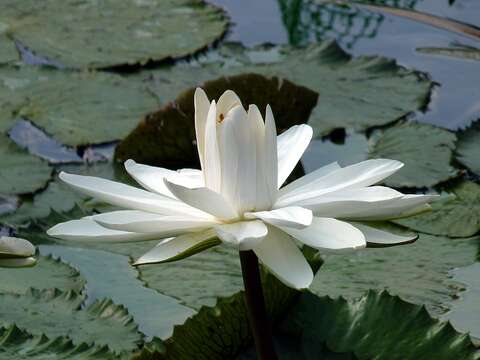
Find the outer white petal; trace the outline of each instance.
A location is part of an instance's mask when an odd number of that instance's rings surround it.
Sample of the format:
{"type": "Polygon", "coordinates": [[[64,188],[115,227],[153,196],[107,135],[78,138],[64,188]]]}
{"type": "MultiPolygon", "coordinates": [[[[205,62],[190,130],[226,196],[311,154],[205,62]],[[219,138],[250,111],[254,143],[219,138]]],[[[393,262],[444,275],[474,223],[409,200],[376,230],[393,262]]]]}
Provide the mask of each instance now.
{"type": "Polygon", "coordinates": [[[228,112],[235,107],[242,106],[241,100],[236,94],[236,93],[231,90],[226,90],[220,97],[217,104],[216,109],[217,109],[216,114],[216,119],[217,123],[221,122],[226,117],[228,112]]]}
{"type": "Polygon", "coordinates": [[[170,191],[179,199],[189,205],[212,215],[220,219],[229,220],[239,217],[236,211],[230,204],[221,194],[213,191],[208,188],[204,188],[190,189],[174,183],[164,180],[170,191]]]}
{"type": "Polygon", "coordinates": [[[196,138],[197,146],[200,162],[202,169],[204,165],[205,144],[205,130],[210,103],[206,94],[202,88],[196,88],[194,96],[195,118],[195,122],[196,138]]]}
{"type": "Polygon", "coordinates": [[[216,225],[214,228],[219,238],[225,243],[232,245],[240,250],[249,250],[260,243],[268,233],[267,225],[260,221],[244,221],[228,224],[216,225]]]}
{"type": "Polygon", "coordinates": [[[53,237],[65,240],[88,242],[134,242],[158,239],[162,238],[155,234],[137,233],[108,229],[102,226],[96,222],[90,219],[85,218],[83,219],[69,221],[55,225],[47,231],[47,234],[53,237]]]}
{"type": "Polygon", "coordinates": [[[202,165],[202,170],[204,177],[206,187],[219,193],[221,189],[221,170],[220,155],[217,137],[217,123],[216,116],[217,110],[215,101],[212,101],[208,112],[205,128],[205,143],[204,162],[202,165]]]}
{"type": "Polygon", "coordinates": [[[324,218],[314,217],[312,223],[309,227],[300,230],[285,227],[281,227],[281,229],[303,243],[320,250],[331,252],[337,252],[347,250],[353,250],[363,248],[366,246],[366,242],[365,237],[360,230],[348,223],[331,218],[324,218]]]}
{"type": "Polygon", "coordinates": [[[124,163],[126,170],[138,183],[146,189],[169,197],[174,198],[174,196],[165,185],[163,179],[166,178],[171,181],[186,187],[193,188],[204,187],[203,173],[199,170],[187,169],[187,171],[179,170],[180,171],[175,171],[163,168],[145,165],[136,163],[134,160],[130,159],[124,163]]]}
{"type": "Polygon", "coordinates": [[[268,226],[268,234],[266,238],[256,246],[253,250],[261,262],[280,280],[288,286],[298,289],[304,289],[309,287],[314,277],[312,270],[302,253],[293,240],[288,234],[274,227],[268,226]]]}
{"type": "Polygon", "coordinates": [[[31,267],[35,265],[37,261],[36,258],[32,257],[28,257],[26,258],[16,258],[0,259],[0,267],[7,268],[18,268],[31,267]]]}
{"type": "Polygon", "coordinates": [[[279,176],[278,161],[278,157],[277,148],[278,150],[277,139],[276,124],[274,119],[273,112],[268,104],[266,108],[265,127],[265,139],[264,162],[263,160],[265,171],[264,176],[265,178],[267,194],[270,206],[275,202],[279,187],[278,180],[279,176]]]}
{"type": "Polygon", "coordinates": [[[78,191],[102,201],[121,207],[141,210],[163,214],[177,214],[208,217],[208,215],[177,200],[120,183],[100,178],[87,176],[69,174],[62,171],[58,177],[78,191]]]}
{"type": "Polygon", "coordinates": [[[348,189],[360,188],[372,185],[384,179],[400,169],[404,164],[396,160],[380,159],[372,159],[339,169],[319,177],[304,185],[283,193],[276,202],[277,206],[281,207],[296,203],[300,201],[336,191],[348,189]]]}
{"type": "Polygon", "coordinates": [[[216,236],[215,232],[212,230],[201,232],[184,234],[174,238],[167,239],[162,241],[149,251],[136,260],[133,265],[139,265],[159,263],[173,261],[189,252],[194,252],[201,251],[201,247],[211,247],[210,243],[206,244],[206,242],[216,236]]]}
{"type": "Polygon", "coordinates": [[[34,255],[36,251],[35,246],[25,239],[13,237],[1,236],[0,239],[0,258],[6,258],[29,257],[34,255]]]}
{"type": "MultiPolygon", "coordinates": [[[[256,164],[256,183],[255,194],[256,192],[255,208],[260,210],[272,208],[271,207],[273,203],[270,197],[270,191],[267,182],[267,172],[268,168],[266,164],[267,155],[266,150],[265,125],[261,114],[257,106],[253,105],[250,105],[248,113],[249,120],[253,123],[255,130],[256,164]]],[[[275,186],[276,184],[276,178],[275,180],[275,186]]]]}
{"type": "Polygon", "coordinates": [[[168,216],[133,210],[121,210],[91,216],[88,218],[109,229],[131,232],[142,233],[153,233],[158,235],[157,238],[164,238],[178,235],[182,233],[199,231],[210,227],[217,222],[197,218],[180,216],[168,216]]]}
{"type": "Polygon", "coordinates": [[[313,217],[311,210],[300,207],[286,207],[284,208],[267,211],[245,213],[244,216],[251,219],[256,218],[275,226],[283,226],[295,228],[302,229],[311,225],[313,217]]]}
{"type": "Polygon", "coordinates": [[[303,154],[311,140],[313,132],[312,128],[308,125],[295,125],[277,137],[278,165],[278,181],[277,188],[280,188],[293,170],[303,154]]]}
{"type": "Polygon", "coordinates": [[[364,235],[366,239],[367,243],[367,247],[387,247],[412,243],[418,239],[418,235],[414,234],[410,236],[402,236],[394,234],[365,225],[366,224],[353,223],[353,225],[361,231],[364,235]]]}

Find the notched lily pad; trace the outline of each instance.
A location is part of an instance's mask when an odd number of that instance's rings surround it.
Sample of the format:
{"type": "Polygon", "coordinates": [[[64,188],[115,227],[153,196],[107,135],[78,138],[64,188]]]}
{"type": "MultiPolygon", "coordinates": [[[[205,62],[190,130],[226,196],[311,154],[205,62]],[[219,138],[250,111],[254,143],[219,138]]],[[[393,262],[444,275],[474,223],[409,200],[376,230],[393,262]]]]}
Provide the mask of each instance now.
{"type": "MultiPolygon", "coordinates": [[[[192,88],[181,94],[174,102],[169,104],[159,111],[148,115],[134,131],[117,146],[115,156],[117,160],[124,161],[130,158],[142,163],[174,168],[191,166],[198,167],[198,158],[195,141],[194,112],[194,104],[193,97],[195,89],[192,88]]],[[[202,86],[210,99],[218,99],[225,90],[230,89],[236,92],[242,100],[244,107],[248,108],[248,104],[256,104],[263,114],[267,104],[270,104],[273,110],[279,132],[288,128],[293,125],[305,122],[317,101],[317,94],[311,90],[294,84],[286,80],[281,80],[275,77],[269,78],[252,73],[228,77],[223,77],[206,83],[202,86]]]]}
{"type": "Polygon", "coordinates": [[[38,55],[68,67],[81,68],[102,68],[128,64],[144,63],[150,60],[162,60],[168,58],[182,57],[200,50],[221,37],[226,30],[228,22],[223,10],[199,0],[132,0],[126,1],[106,0],[102,1],[50,0],[43,1],[27,0],[19,2],[15,0],[4,0],[0,6],[0,21],[8,25],[11,36],[38,55]]]}
{"type": "Polygon", "coordinates": [[[458,172],[451,164],[456,138],[454,133],[428,124],[412,123],[402,123],[383,130],[374,141],[369,154],[369,158],[384,158],[402,161],[405,165],[401,170],[384,180],[385,185],[393,187],[430,187],[456,176],[458,172]]]}
{"type": "Polygon", "coordinates": [[[463,181],[448,189],[450,196],[444,196],[442,200],[431,203],[432,211],[424,213],[408,218],[394,220],[394,222],[420,232],[437,235],[442,235],[452,237],[469,237],[477,234],[480,230],[480,185],[469,181],[463,181]]]}
{"type": "Polygon", "coordinates": [[[477,121],[468,128],[458,133],[458,139],[456,151],[456,159],[471,170],[474,173],[480,177],[480,121],[477,121]]]}
{"type": "Polygon", "coordinates": [[[0,194],[20,194],[33,192],[45,186],[50,178],[52,171],[48,163],[36,157],[31,155],[26,151],[20,148],[6,136],[0,133],[0,194]]]}

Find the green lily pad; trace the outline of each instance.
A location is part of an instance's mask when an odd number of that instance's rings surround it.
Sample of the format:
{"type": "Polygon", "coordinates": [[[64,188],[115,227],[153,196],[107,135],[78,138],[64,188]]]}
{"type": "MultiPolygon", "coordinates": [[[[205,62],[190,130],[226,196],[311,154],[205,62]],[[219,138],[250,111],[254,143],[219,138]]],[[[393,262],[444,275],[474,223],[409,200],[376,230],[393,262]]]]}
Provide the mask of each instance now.
{"type": "Polygon", "coordinates": [[[130,64],[143,64],[151,60],[159,61],[168,58],[182,57],[202,49],[222,36],[228,25],[224,12],[218,8],[199,0],[173,0],[117,1],[113,0],[80,2],[73,0],[49,0],[45,1],[25,0],[20,3],[14,0],[4,0],[0,7],[0,22],[7,24],[10,35],[36,54],[68,67],[83,68],[102,68],[130,64]]]}
{"type": "Polygon", "coordinates": [[[13,41],[10,40],[7,36],[3,35],[2,34],[2,25],[0,22],[0,64],[5,64],[13,62],[19,60],[19,55],[15,45],[13,41]]]}
{"type": "MultiPolygon", "coordinates": [[[[392,60],[381,57],[363,57],[353,58],[341,49],[335,42],[325,41],[305,48],[258,46],[252,49],[247,49],[237,44],[226,44],[210,57],[200,60],[199,66],[179,65],[174,67],[157,69],[147,72],[153,90],[163,104],[172,99],[172,94],[176,94],[183,89],[193,86],[222,75],[229,76],[250,72],[287,79],[298,85],[307,87],[319,93],[319,101],[308,122],[313,127],[315,136],[325,135],[337,128],[351,128],[361,130],[390,123],[413,111],[426,106],[429,96],[432,83],[421,73],[401,67],[392,60]]],[[[274,116],[279,112],[273,106],[274,116]]],[[[306,117],[297,119],[306,123],[306,117]]]]}
{"type": "Polygon", "coordinates": [[[31,193],[45,186],[50,178],[52,171],[47,162],[44,161],[27,153],[26,151],[21,149],[6,136],[0,133],[0,194],[14,194],[31,193]]]}
{"type": "Polygon", "coordinates": [[[385,292],[369,291],[367,294],[356,300],[347,301],[341,298],[318,297],[308,292],[302,295],[299,301],[288,314],[280,328],[291,337],[295,337],[302,346],[305,359],[312,359],[322,343],[327,343],[332,351],[343,353],[352,352],[360,359],[440,359],[444,360],[457,359],[474,360],[480,357],[467,334],[460,334],[448,323],[431,318],[424,306],[411,304],[385,292]]]}
{"type": "MultiPolygon", "coordinates": [[[[171,168],[199,166],[195,139],[194,116],[194,93],[195,89],[191,88],[179,95],[174,103],[169,104],[159,111],[151,114],[144,119],[137,128],[116,147],[115,156],[117,160],[124,161],[131,158],[141,163],[156,164],[171,168]]],[[[256,104],[263,114],[267,104],[271,104],[275,112],[275,118],[278,129],[282,131],[293,125],[304,122],[309,116],[318,99],[315,92],[287,81],[281,81],[277,78],[268,78],[255,74],[243,74],[238,76],[222,77],[215,80],[206,82],[203,87],[210,99],[218,99],[225,90],[230,89],[237,93],[246,107],[250,104],[256,104]]]]}
{"type": "Polygon", "coordinates": [[[22,67],[0,67],[0,104],[4,111],[3,117],[7,119],[20,116],[29,119],[61,143],[72,146],[108,142],[120,139],[127,135],[138,123],[142,115],[154,110],[159,106],[155,97],[149,94],[142,84],[112,73],[76,72],[62,71],[32,67],[20,66],[22,67]]]}
{"type": "Polygon", "coordinates": [[[42,290],[56,288],[65,291],[71,290],[80,293],[85,285],[85,281],[80,275],[77,270],[63,262],[50,256],[41,256],[37,259],[37,263],[34,268],[16,269],[1,269],[2,280],[0,283],[0,293],[25,294],[31,288],[42,290]]]}
{"type": "Polygon", "coordinates": [[[453,297],[457,296],[463,285],[452,280],[449,271],[455,268],[464,266],[474,263],[480,243],[480,238],[460,239],[454,241],[448,238],[421,234],[418,240],[412,244],[390,248],[373,248],[349,254],[326,256],[324,264],[311,285],[311,290],[318,295],[336,297],[357,298],[370,289],[387,290],[393,294],[398,295],[403,299],[419,304],[425,304],[429,310],[436,314],[441,314],[451,307],[453,297]]]}
{"type": "Polygon", "coordinates": [[[49,338],[44,335],[34,335],[24,330],[20,329],[15,325],[0,328],[0,356],[5,359],[14,359],[18,360],[39,359],[72,360],[98,359],[100,360],[112,360],[124,358],[114,353],[110,352],[106,346],[101,347],[85,344],[74,345],[68,337],[49,338]]]}
{"type": "Polygon", "coordinates": [[[474,235],[480,231],[480,185],[469,181],[463,181],[447,190],[452,196],[445,196],[442,200],[431,203],[432,211],[424,213],[408,218],[394,220],[394,222],[420,232],[436,235],[442,235],[452,237],[469,237],[474,235]]]}
{"type": "Polygon", "coordinates": [[[457,175],[457,170],[450,165],[452,160],[452,155],[455,145],[456,138],[455,134],[446,130],[426,124],[412,123],[403,123],[388,128],[382,132],[374,142],[369,155],[372,158],[387,158],[401,161],[406,164],[400,171],[384,180],[385,185],[393,187],[430,187],[447,180],[457,175]]]}
{"type": "Polygon", "coordinates": [[[115,352],[120,352],[130,351],[136,348],[142,337],[131,317],[123,307],[114,304],[109,300],[97,301],[86,308],[80,309],[83,298],[71,291],[63,292],[56,289],[39,291],[33,289],[24,295],[6,294],[0,294],[0,326],[7,326],[15,324],[22,329],[26,329],[33,334],[39,335],[44,334],[51,338],[62,336],[69,336],[75,344],[85,343],[103,346],[106,345],[115,352]]]}
{"type": "Polygon", "coordinates": [[[476,121],[478,122],[473,123],[469,128],[458,133],[458,140],[456,150],[456,159],[471,170],[471,171],[477,175],[480,175],[480,121],[476,121]]]}
{"type": "Polygon", "coordinates": [[[419,52],[431,55],[435,55],[451,57],[462,59],[473,60],[480,61],[480,49],[473,47],[460,44],[452,47],[420,47],[415,50],[419,52]]]}

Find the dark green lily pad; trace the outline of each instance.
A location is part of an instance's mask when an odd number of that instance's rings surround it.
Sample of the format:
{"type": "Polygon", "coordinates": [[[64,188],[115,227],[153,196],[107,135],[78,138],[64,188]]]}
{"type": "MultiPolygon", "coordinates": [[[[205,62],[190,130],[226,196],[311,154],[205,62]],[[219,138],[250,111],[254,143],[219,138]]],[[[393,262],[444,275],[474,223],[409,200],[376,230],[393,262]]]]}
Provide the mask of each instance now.
{"type": "Polygon", "coordinates": [[[128,64],[146,63],[150,60],[162,60],[168,58],[182,57],[200,50],[220,38],[227,28],[227,19],[222,10],[199,0],[175,0],[117,1],[113,0],[80,2],[73,0],[48,0],[44,1],[28,0],[23,1],[5,0],[0,5],[0,21],[5,24],[10,35],[36,54],[68,67],[81,68],[102,68],[128,64]]]}
{"type": "Polygon", "coordinates": [[[308,292],[303,295],[282,324],[281,329],[292,337],[297,336],[304,350],[304,359],[313,359],[318,347],[325,342],[332,351],[343,353],[352,352],[360,359],[383,359],[387,360],[402,359],[433,359],[444,360],[457,359],[474,360],[480,357],[467,334],[459,334],[450,323],[431,318],[424,306],[411,304],[385,292],[370,291],[359,299],[348,301],[341,298],[318,297],[308,292]]]}
{"type": "Polygon", "coordinates": [[[318,295],[327,295],[333,297],[357,298],[370,289],[387,290],[393,294],[398,295],[403,299],[419,304],[425,304],[429,310],[436,314],[441,314],[451,307],[453,299],[463,287],[460,283],[452,281],[449,273],[451,269],[468,265],[476,262],[476,256],[480,243],[480,238],[460,239],[454,241],[445,237],[439,237],[421,234],[419,239],[412,244],[390,248],[374,248],[343,255],[326,255],[324,264],[311,285],[311,290],[318,295]]]}
{"type": "Polygon", "coordinates": [[[456,150],[456,159],[471,170],[471,171],[480,176],[480,121],[476,121],[478,122],[473,123],[469,128],[458,133],[458,140],[456,150]]]}
{"type": "Polygon", "coordinates": [[[384,158],[402,161],[405,165],[400,171],[384,180],[385,185],[393,187],[430,187],[447,180],[457,175],[457,170],[450,165],[452,160],[452,155],[455,145],[456,138],[455,134],[446,130],[426,124],[412,123],[402,123],[384,130],[378,137],[372,146],[369,156],[372,158],[384,158]]]}
{"type": "Polygon", "coordinates": [[[50,178],[52,171],[48,163],[40,159],[29,154],[20,148],[4,135],[0,134],[0,194],[20,194],[33,192],[45,186],[50,178]]]}
{"type": "Polygon", "coordinates": [[[131,351],[136,348],[142,337],[131,317],[123,307],[114,304],[109,300],[98,301],[84,309],[80,309],[83,298],[71,291],[63,292],[56,289],[39,291],[33,289],[24,295],[0,294],[0,326],[7,326],[15,324],[22,329],[26,329],[33,334],[39,335],[44,334],[49,337],[67,336],[71,338],[74,344],[87,343],[87,344],[106,345],[111,349],[117,352],[131,351]]]}
{"type": "Polygon", "coordinates": [[[106,360],[112,360],[126,358],[109,351],[108,346],[101,347],[85,344],[74,345],[68,337],[49,338],[44,335],[34,335],[24,330],[19,329],[15,324],[10,326],[0,328],[0,356],[5,359],[27,360],[32,359],[79,360],[93,359],[106,360]]]}
{"type": "MultiPolygon", "coordinates": [[[[131,158],[141,163],[154,164],[160,164],[165,167],[170,167],[174,168],[191,166],[198,167],[198,157],[195,142],[194,115],[194,102],[193,98],[195,89],[192,88],[182,93],[173,103],[169,104],[159,111],[148,115],[135,130],[116,147],[115,156],[117,160],[124,161],[131,158]]],[[[317,94],[309,89],[294,84],[288,81],[281,81],[277,78],[268,78],[255,74],[245,74],[237,76],[224,77],[207,82],[202,86],[210,99],[218,99],[225,90],[230,89],[237,93],[245,106],[255,103],[263,114],[267,104],[271,104],[275,112],[276,123],[279,130],[284,130],[292,126],[306,121],[317,101],[317,94]]]]}
{"type": "MultiPolygon", "coordinates": [[[[149,93],[142,84],[115,74],[109,73],[55,71],[51,69],[21,66],[22,67],[0,67],[0,105],[3,111],[1,116],[8,120],[19,116],[29,119],[61,143],[72,146],[108,142],[120,139],[127,135],[136,126],[143,115],[156,109],[158,104],[154,96],[149,93]]],[[[3,124],[2,128],[8,127],[3,124]]]]}
{"type": "MultiPolygon", "coordinates": [[[[363,57],[353,58],[345,52],[334,42],[327,41],[303,48],[260,46],[248,50],[237,44],[226,44],[207,59],[203,59],[197,67],[183,65],[155,70],[149,73],[152,89],[163,104],[172,99],[172,94],[176,94],[183,89],[193,86],[222,75],[230,76],[242,73],[250,72],[287,79],[298,85],[305,86],[319,93],[320,99],[308,122],[314,129],[314,136],[324,135],[336,128],[354,128],[358,130],[364,130],[370,127],[388,124],[417,109],[425,107],[429,97],[431,82],[419,72],[402,68],[393,61],[382,57],[363,57]]],[[[280,113],[276,108],[272,107],[275,116],[280,113]]],[[[299,117],[298,121],[307,122],[306,118],[299,117]]]]}
{"type": "Polygon", "coordinates": [[[469,237],[474,235],[480,231],[480,185],[469,181],[463,181],[447,190],[452,196],[444,196],[444,198],[431,204],[432,211],[424,213],[408,218],[394,220],[394,222],[417,231],[423,232],[428,234],[441,235],[452,237],[469,237]]]}
{"type": "Polygon", "coordinates": [[[2,35],[2,31],[1,27],[2,25],[0,22],[0,64],[4,64],[13,62],[19,60],[19,55],[16,49],[16,47],[13,41],[6,36],[2,35]]]}
{"type": "Polygon", "coordinates": [[[1,269],[2,279],[0,283],[0,293],[25,294],[31,288],[42,290],[56,288],[65,291],[71,290],[80,293],[83,289],[85,285],[85,281],[80,275],[77,270],[63,262],[50,256],[39,256],[35,268],[15,269],[1,269]]]}

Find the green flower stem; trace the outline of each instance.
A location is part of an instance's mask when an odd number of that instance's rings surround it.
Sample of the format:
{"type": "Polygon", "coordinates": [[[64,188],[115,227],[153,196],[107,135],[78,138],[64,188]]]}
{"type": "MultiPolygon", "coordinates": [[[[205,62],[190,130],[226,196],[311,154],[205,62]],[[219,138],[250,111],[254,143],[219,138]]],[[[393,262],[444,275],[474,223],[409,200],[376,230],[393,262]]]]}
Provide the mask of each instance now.
{"type": "Polygon", "coordinates": [[[245,291],[245,299],[249,321],[255,344],[257,355],[260,360],[276,360],[277,356],[274,349],[272,337],[271,325],[267,315],[260,275],[258,259],[254,252],[250,250],[248,251],[240,251],[240,258],[245,291]]]}

